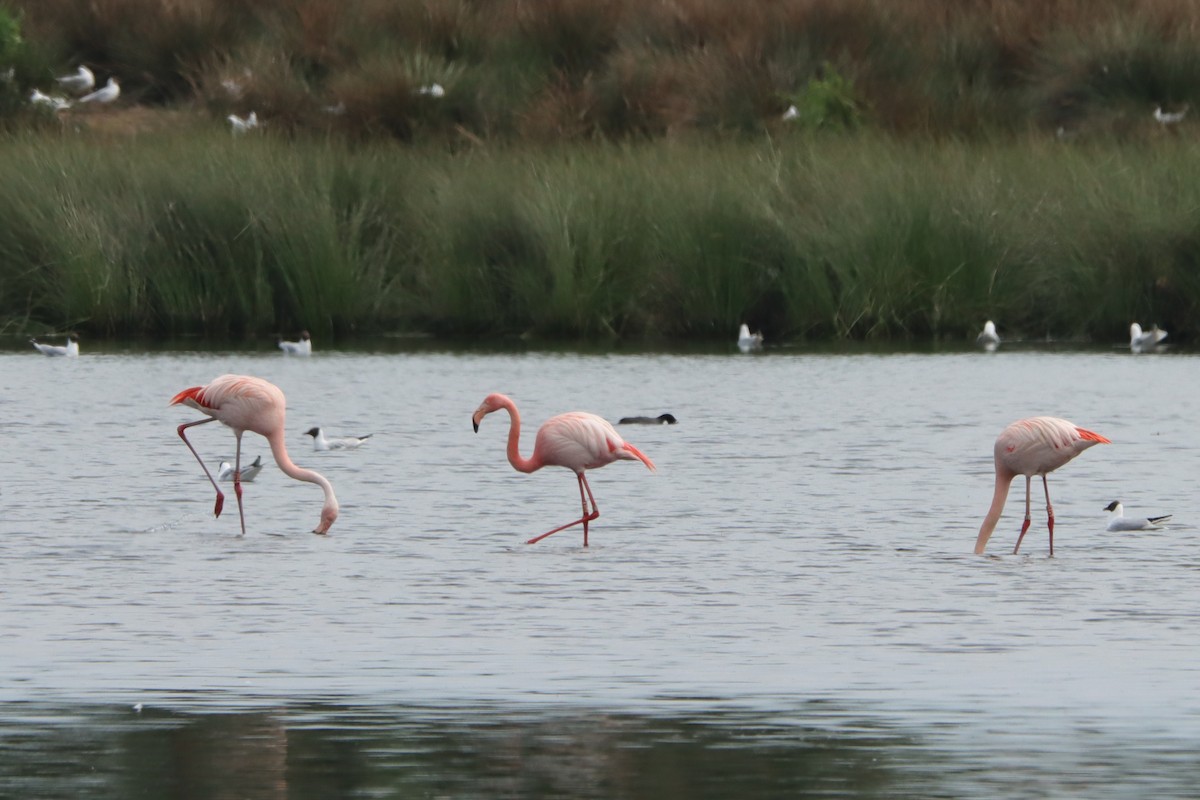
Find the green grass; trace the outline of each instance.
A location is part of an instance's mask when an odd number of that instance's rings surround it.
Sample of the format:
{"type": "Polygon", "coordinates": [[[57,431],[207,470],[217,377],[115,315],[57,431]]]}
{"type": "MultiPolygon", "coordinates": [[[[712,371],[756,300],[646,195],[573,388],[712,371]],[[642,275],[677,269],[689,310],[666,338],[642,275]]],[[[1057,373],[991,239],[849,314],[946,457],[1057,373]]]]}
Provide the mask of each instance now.
{"type": "Polygon", "coordinates": [[[524,335],[561,338],[729,337],[742,320],[782,338],[968,337],[991,317],[1009,334],[1119,338],[1131,319],[1163,325],[1185,339],[1200,321],[1200,152],[1186,139],[1162,134],[1134,148],[1117,142],[1066,143],[1044,138],[994,142],[896,141],[874,135],[793,137],[759,142],[678,142],[495,149],[460,155],[439,150],[230,136],[204,131],[96,146],[70,137],[0,139],[0,327],[36,333],[65,326],[102,334],[197,333],[216,337],[309,329],[327,336],[410,329],[471,336],[524,335]]]}

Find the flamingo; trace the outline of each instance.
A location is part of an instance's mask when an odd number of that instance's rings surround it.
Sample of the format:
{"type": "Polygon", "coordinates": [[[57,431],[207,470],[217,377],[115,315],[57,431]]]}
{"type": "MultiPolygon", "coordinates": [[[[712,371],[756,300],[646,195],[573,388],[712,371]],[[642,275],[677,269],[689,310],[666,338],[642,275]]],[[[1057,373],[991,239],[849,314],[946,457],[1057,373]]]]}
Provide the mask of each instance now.
{"type": "Polygon", "coordinates": [[[63,346],[47,345],[39,342],[35,339],[30,338],[30,343],[40,352],[47,356],[56,357],[79,357],[79,340],[76,334],[72,333],[67,335],[67,343],[63,346]]]}
{"type": "Polygon", "coordinates": [[[518,472],[531,473],[545,466],[562,466],[576,472],[582,504],[581,518],[555,528],[525,542],[533,544],[557,532],[581,523],[584,531],[584,547],[588,547],[588,524],[600,515],[585,475],[585,470],[600,467],[618,460],[640,460],[653,472],[655,467],[652,461],[631,444],[625,442],[609,422],[593,414],[585,412],[569,412],[552,417],[539,428],[532,455],[527,459],[519,454],[520,415],[513,401],[503,394],[493,393],[488,395],[472,416],[473,428],[477,434],[482,418],[491,413],[503,409],[510,415],[510,428],[507,446],[507,458],[518,472]],[[588,510],[589,499],[592,510],[588,510]]]}
{"type": "Polygon", "coordinates": [[[1162,524],[1170,520],[1173,515],[1167,515],[1138,518],[1125,518],[1123,514],[1123,504],[1118,500],[1109,504],[1104,510],[1111,513],[1112,515],[1106,527],[1106,531],[1156,530],[1162,528],[1162,524]]]}
{"type": "Polygon", "coordinates": [[[312,347],[309,332],[306,330],[300,333],[299,341],[295,342],[285,341],[280,338],[276,341],[278,346],[286,355],[310,356],[312,352],[312,347]]]}
{"type": "Polygon", "coordinates": [[[1047,503],[1050,554],[1053,555],[1054,515],[1048,492],[1046,474],[1062,466],[1093,445],[1112,442],[1103,436],[1077,426],[1066,420],[1053,417],[1034,417],[1016,421],[1003,430],[996,440],[994,449],[995,471],[995,491],[991,506],[980,528],[975,547],[975,554],[982,554],[1003,511],[1011,483],[1018,474],[1026,477],[1026,508],[1024,521],[1014,551],[1015,555],[1030,525],[1030,496],[1032,475],[1042,476],[1047,503]]]}
{"type": "Polygon", "coordinates": [[[172,398],[170,405],[183,404],[205,413],[207,418],[180,425],[176,430],[198,461],[217,493],[214,515],[219,517],[224,503],[224,495],[201,458],[186,436],[185,429],[217,420],[233,429],[237,442],[234,469],[234,487],[238,502],[242,536],[245,529],[240,472],[240,452],[243,433],[248,430],[263,436],[268,440],[274,459],[282,471],[294,479],[315,483],[323,489],[324,500],[319,523],[313,533],[325,534],[338,517],[339,507],[331,483],[317,472],[297,467],[288,456],[284,441],[286,402],[283,392],[273,384],[256,377],[227,374],[217,378],[207,385],[185,389],[172,398]]]}
{"type": "Polygon", "coordinates": [[[993,321],[987,320],[983,330],[977,337],[977,342],[990,352],[995,350],[1001,341],[993,321]]]}

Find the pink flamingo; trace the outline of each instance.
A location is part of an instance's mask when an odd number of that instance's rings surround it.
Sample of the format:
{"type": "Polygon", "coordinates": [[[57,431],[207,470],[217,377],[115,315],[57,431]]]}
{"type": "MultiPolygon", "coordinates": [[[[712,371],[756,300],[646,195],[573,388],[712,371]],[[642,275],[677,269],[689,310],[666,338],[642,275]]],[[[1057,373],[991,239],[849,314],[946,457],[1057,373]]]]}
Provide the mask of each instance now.
{"type": "Polygon", "coordinates": [[[286,400],[283,392],[276,386],[260,378],[228,374],[214,379],[209,385],[186,388],[171,400],[170,405],[181,403],[208,414],[207,418],[180,425],[176,431],[194,455],[217,492],[214,515],[220,517],[225,497],[185,433],[187,428],[217,420],[233,429],[237,442],[234,472],[234,487],[238,502],[242,533],[245,529],[240,472],[240,452],[243,433],[248,430],[264,436],[268,441],[275,460],[283,472],[295,479],[318,484],[324,492],[324,502],[319,523],[313,533],[325,534],[338,517],[339,507],[331,484],[320,473],[298,467],[289,458],[284,442],[286,400]]]}
{"type": "Polygon", "coordinates": [[[1052,417],[1034,417],[1013,422],[997,437],[994,449],[995,473],[995,491],[991,506],[980,528],[975,547],[975,554],[982,554],[991,535],[1003,511],[1011,483],[1018,474],[1026,477],[1026,508],[1024,521],[1014,551],[1015,555],[1030,525],[1030,497],[1032,476],[1040,475],[1043,480],[1047,503],[1050,554],[1053,555],[1054,515],[1048,492],[1046,474],[1062,466],[1093,445],[1112,442],[1103,436],[1079,427],[1064,419],[1052,417]]]}
{"type": "Polygon", "coordinates": [[[585,470],[600,467],[618,460],[641,460],[650,470],[655,471],[654,463],[633,445],[626,443],[609,422],[593,414],[585,412],[570,412],[552,417],[539,428],[532,456],[527,459],[519,454],[520,415],[513,401],[503,394],[493,393],[488,395],[472,416],[474,430],[478,432],[480,421],[488,414],[505,408],[511,417],[506,455],[511,465],[520,472],[531,473],[545,466],[562,466],[576,472],[583,510],[581,518],[555,528],[526,542],[533,544],[561,530],[582,523],[584,531],[584,547],[588,546],[588,524],[600,515],[585,475],[585,470]],[[588,499],[593,510],[588,511],[588,499]]]}

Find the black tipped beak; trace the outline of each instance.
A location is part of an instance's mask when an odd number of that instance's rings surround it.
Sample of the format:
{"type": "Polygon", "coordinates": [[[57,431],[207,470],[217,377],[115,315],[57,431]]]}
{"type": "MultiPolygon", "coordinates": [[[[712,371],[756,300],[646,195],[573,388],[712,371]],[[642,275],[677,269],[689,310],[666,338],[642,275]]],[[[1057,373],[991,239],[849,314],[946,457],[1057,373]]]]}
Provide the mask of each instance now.
{"type": "Polygon", "coordinates": [[[477,433],[479,428],[479,423],[473,420],[472,423],[473,429],[475,433],[477,433]]]}

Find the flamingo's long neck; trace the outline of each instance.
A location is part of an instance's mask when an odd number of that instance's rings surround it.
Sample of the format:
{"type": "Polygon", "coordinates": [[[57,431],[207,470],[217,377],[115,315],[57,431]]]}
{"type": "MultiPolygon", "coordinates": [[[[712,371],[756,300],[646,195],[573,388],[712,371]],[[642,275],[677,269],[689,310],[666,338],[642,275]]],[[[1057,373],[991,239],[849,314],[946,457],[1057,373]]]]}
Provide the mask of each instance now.
{"type": "Polygon", "coordinates": [[[330,482],[318,472],[300,467],[291,460],[285,446],[283,429],[279,428],[267,437],[275,461],[283,472],[294,479],[314,483],[322,488],[324,495],[324,503],[322,511],[322,520],[316,532],[324,533],[338,514],[339,505],[330,482]]]}
{"type": "Polygon", "coordinates": [[[507,457],[511,465],[518,471],[530,474],[543,466],[541,462],[535,458],[526,459],[519,453],[519,441],[521,425],[519,412],[510,399],[502,405],[508,411],[510,418],[510,428],[507,445],[507,457]]]}
{"type": "Polygon", "coordinates": [[[997,463],[994,495],[991,506],[981,526],[977,539],[974,552],[978,555],[984,552],[986,545],[996,526],[1002,514],[1012,481],[1017,476],[997,463]]]}

